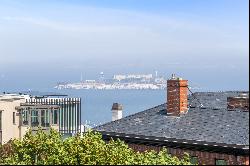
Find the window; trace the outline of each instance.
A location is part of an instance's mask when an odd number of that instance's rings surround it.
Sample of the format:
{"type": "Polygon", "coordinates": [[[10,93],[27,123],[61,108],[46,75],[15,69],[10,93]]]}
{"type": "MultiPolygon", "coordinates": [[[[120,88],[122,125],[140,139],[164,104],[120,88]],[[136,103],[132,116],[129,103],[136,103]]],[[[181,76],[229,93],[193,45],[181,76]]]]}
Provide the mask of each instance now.
{"type": "Polygon", "coordinates": [[[15,124],[15,112],[13,112],[13,124],[15,124]]]}
{"type": "Polygon", "coordinates": [[[196,165],[194,164],[198,164],[198,157],[196,156],[192,156],[190,159],[190,163],[196,165]]]}
{"type": "MultiPolygon", "coordinates": [[[[0,111],[0,132],[2,129],[2,111],[0,111]]],[[[0,141],[0,143],[1,143],[1,142],[0,141]]]]}
{"type": "Polygon", "coordinates": [[[52,112],[52,124],[58,124],[58,110],[51,110],[52,112]]]}
{"type": "Polygon", "coordinates": [[[2,143],[2,111],[0,109],[0,146],[2,143]]]}
{"type": "Polygon", "coordinates": [[[37,126],[39,125],[38,116],[38,111],[36,110],[32,110],[31,113],[31,125],[32,127],[37,126]]]}
{"type": "Polygon", "coordinates": [[[50,122],[49,121],[49,111],[47,110],[41,110],[41,125],[44,127],[49,127],[50,122]]]}
{"type": "Polygon", "coordinates": [[[28,125],[28,110],[23,110],[22,113],[22,125],[28,125]]]}
{"type": "Polygon", "coordinates": [[[216,165],[227,165],[226,161],[222,159],[216,159],[215,164],[216,165]]]}

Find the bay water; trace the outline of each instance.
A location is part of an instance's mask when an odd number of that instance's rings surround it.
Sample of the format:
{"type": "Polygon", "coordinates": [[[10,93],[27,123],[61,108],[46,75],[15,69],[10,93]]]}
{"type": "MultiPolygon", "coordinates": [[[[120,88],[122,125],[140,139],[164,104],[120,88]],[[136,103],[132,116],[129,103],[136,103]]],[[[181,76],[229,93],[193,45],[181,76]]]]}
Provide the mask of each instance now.
{"type": "Polygon", "coordinates": [[[68,95],[70,97],[79,97],[82,99],[82,103],[81,107],[82,111],[82,124],[88,124],[92,126],[99,125],[111,121],[112,117],[112,111],[111,113],[112,104],[117,102],[123,105],[123,117],[151,108],[162,103],[166,102],[166,90],[83,90],[65,89],[62,90],[53,90],[56,92],[68,95]]]}

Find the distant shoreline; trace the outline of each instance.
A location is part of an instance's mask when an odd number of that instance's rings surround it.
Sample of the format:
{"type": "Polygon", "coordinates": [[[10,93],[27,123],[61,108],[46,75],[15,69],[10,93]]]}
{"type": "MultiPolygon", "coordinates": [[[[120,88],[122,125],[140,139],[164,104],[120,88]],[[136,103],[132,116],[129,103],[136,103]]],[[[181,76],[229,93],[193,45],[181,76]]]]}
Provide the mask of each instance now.
{"type": "Polygon", "coordinates": [[[87,89],[104,90],[162,90],[166,89],[166,84],[145,83],[117,83],[113,84],[97,83],[73,83],[69,84],[59,84],[53,88],[60,90],[61,89],[82,89],[89,90],[87,89]]]}
{"type": "Polygon", "coordinates": [[[60,91],[61,90],[92,90],[101,91],[105,91],[120,90],[132,90],[137,91],[150,90],[155,91],[160,90],[158,91],[163,90],[167,90],[165,89],[80,89],[68,88],[64,88],[60,89],[54,88],[60,91]]]}

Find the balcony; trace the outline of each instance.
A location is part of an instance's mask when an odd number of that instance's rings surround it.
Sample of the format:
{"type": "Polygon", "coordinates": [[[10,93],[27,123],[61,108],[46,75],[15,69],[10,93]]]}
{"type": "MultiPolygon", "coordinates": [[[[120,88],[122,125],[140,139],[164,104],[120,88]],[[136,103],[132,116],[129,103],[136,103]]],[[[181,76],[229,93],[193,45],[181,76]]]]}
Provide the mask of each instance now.
{"type": "Polygon", "coordinates": [[[59,123],[58,117],[60,107],[58,106],[52,105],[32,104],[28,104],[24,103],[26,104],[21,104],[20,106],[16,107],[16,111],[17,109],[19,113],[19,126],[22,127],[29,127],[33,130],[37,130],[38,127],[40,127],[44,130],[45,128],[45,130],[51,127],[57,127],[59,126],[58,122],[59,123]]]}

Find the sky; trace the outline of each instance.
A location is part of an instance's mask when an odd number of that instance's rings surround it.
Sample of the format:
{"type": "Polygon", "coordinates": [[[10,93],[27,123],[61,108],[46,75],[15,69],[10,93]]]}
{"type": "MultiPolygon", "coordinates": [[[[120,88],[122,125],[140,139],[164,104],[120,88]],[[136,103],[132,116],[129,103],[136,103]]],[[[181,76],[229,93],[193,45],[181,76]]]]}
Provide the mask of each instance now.
{"type": "Polygon", "coordinates": [[[153,73],[156,69],[161,76],[168,77],[173,73],[189,80],[193,85],[198,85],[205,90],[248,90],[249,82],[249,0],[118,0],[0,0],[0,91],[18,89],[22,90],[33,89],[40,90],[44,88],[52,88],[57,82],[64,81],[72,82],[80,80],[81,72],[84,79],[96,79],[101,71],[109,78],[114,74],[141,73],[153,73]]]}

